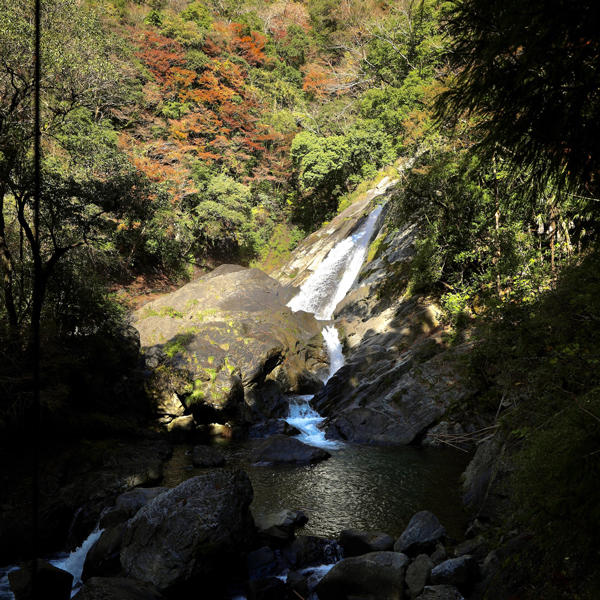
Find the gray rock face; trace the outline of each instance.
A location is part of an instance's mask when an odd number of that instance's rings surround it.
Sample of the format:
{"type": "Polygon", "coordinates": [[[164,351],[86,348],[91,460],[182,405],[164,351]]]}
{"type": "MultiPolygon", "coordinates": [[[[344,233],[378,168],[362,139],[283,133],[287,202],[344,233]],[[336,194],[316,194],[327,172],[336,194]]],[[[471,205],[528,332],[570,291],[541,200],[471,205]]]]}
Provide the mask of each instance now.
{"type": "Polygon", "coordinates": [[[405,554],[393,552],[375,552],[356,557],[348,558],[339,562],[330,570],[316,587],[316,591],[320,600],[337,600],[350,597],[374,597],[378,600],[402,600],[405,570],[409,561],[405,554]]]}
{"type": "Polygon", "coordinates": [[[328,458],[332,455],[323,449],[307,445],[297,439],[288,437],[283,435],[277,435],[269,438],[258,444],[252,454],[253,461],[257,463],[270,464],[306,464],[318,462],[328,458]]]}
{"type": "Polygon", "coordinates": [[[390,551],[393,549],[394,539],[386,533],[380,532],[371,532],[352,529],[342,530],[340,535],[339,542],[343,549],[345,557],[357,556],[371,552],[384,551],[390,551]]]}
{"type": "Polygon", "coordinates": [[[327,366],[328,359],[323,347],[320,327],[312,315],[303,312],[293,313],[285,305],[295,293],[295,288],[285,288],[262,271],[224,264],[209,274],[147,304],[135,313],[135,325],[140,334],[142,347],[154,371],[151,389],[155,405],[162,420],[178,416],[174,393],[199,422],[224,422],[230,419],[252,422],[283,415],[286,407],[281,391],[303,392],[305,382],[312,382],[314,372],[327,366]]]}
{"type": "Polygon", "coordinates": [[[80,600],[162,600],[165,598],[153,587],[149,584],[139,581],[122,577],[118,578],[94,577],[84,583],[83,587],[76,595],[73,599],[80,600]]]}
{"type": "Polygon", "coordinates": [[[432,584],[444,584],[453,585],[462,590],[469,588],[476,578],[477,574],[477,564],[473,557],[469,555],[465,555],[460,557],[447,560],[434,567],[431,573],[431,580],[432,584]]]}
{"type": "Polygon", "coordinates": [[[434,564],[430,557],[426,554],[422,554],[417,556],[407,569],[406,576],[406,583],[412,598],[417,597],[423,590],[429,579],[434,564]]]}
{"type": "Polygon", "coordinates": [[[34,581],[35,572],[35,582],[36,598],[41,598],[40,590],[43,590],[43,597],[48,600],[69,600],[73,581],[73,576],[69,573],[60,569],[41,559],[37,559],[36,563],[29,561],[22,565],[20,569],[13,571],[8,574],[10,585],[16,600],[29,600],[33,599],[34,581]]]}
{"type": "Polygon", "coordinates": [[[423,592],[418,596],[418,600],[465,600],[461,593],[453,586],[445,585],[438,585],[436,586],[426,586],[423,592]]]}
{"type": "Polygon", "coordinates": [[[415,514],[410,520],[405,530],[398,539],[394,545],[395,552],[401,552],[413,555],[423,552],[427,552],[435,547],[437,542],[446,535],[445,529],[434,514],[428,511],[422,511],[415,514]]]}
{"type": "Polygon", "coordinates": [[[203,468],[216,467],[221,467],[225,465],[225,457],[218,449],[208,446],[197,445],[192,449],[192,462],[195,467],[203,468]]]}
{"type": "Polygon", "coordinates": [[[236,559],[250,543],[254,534],[254,526],[249,508],[253,495],[249,477],[243,471],[228,471],[220,469],[207,472],[188,480],[156,498],[141,509],[129,522],[124,535],[120,558],[122,567],[128,576],[150,583],[161,591],[180,589],[201,578],[204,585],[210,585],[224,570],[231,572],[236,567],[236,559]]]}

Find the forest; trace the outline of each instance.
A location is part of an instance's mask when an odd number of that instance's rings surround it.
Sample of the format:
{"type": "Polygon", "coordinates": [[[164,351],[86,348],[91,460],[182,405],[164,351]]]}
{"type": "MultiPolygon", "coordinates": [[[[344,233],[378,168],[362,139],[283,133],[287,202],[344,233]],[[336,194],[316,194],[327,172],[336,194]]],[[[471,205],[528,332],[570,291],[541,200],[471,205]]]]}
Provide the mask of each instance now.
{"type": "MultiPolygon", "coordinates": [[[[446,405],[443,419],[474,424],[470,432],[445,439],[474,451],[491,431],[500,447],[491,478],[501,502],[493,517],[482,511],[472,516],[476,534],[495,550],[517,539],[500,561],[505,575],[484,593],[467,589],[466,598],[596,598],[600,584],[598,565],[600,446],[600,253],[600,6],[589,0],[192,0],[41,0],[40,157],[36,164],[34,21],[31,0],[0,0],[0,427],[3,465],[16,448],[68,440],[145,439],[160,386],[177,391],[197,425],[214,417],[222,407],[194,408],[193,398],[205,401],[223,378],[239,372],[248,405],[247,376],[225,358],[223,371],[205,365],[206,379],[181,393],[151,361],[137,315],[142,306],[233,264],[259,270],[277,279],[314,237],[336,223],[382,182],[394,180],[385,209],[384,228],[392,236],[415,224],[417,231],[410,262],[389,262],[391,237],[378,237],[369,245],[367,261],[389,261],[372,300],[385,307],[424,301],[439,309],[436,343],[451,355],[479,392],[446,405]]],[[[187,320],[187,308],[151,305],[144,316],[187,320]]],[[[180,333],[162,346],[169,360],[183,355],[189,339],[180,333]]],[[[213,312],[204,296],[185,305],[206,301],[204,323],[213,312]]]]}

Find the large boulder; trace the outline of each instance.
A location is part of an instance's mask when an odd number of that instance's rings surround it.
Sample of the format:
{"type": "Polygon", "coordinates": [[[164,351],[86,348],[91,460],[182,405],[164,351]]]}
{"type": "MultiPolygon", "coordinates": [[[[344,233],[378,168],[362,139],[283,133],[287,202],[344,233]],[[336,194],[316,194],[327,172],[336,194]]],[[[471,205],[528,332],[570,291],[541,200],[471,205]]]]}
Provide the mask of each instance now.
{"type": "Polygon", "coordinates": [[[420,511],[411,518],[406,528],[394,545],[394,551],[415,555],[419,553],[432,551],[435,547],[437,542],[446,535],[446,531],[434,514],[429,511],[420,511]]]}
{"type": "Polygon", "coordinates": [[[341,600],[351,597],[359,597],[363,596],[380,600],[402,600],[405,570],[409,560],[404,554],[393,552],[375,552],[356,557],[348,558],[339,562],[330,570],[316,587],[316,591],[320,600],[341,600]]]}
{"type": "Polygon", "coordinates": [[[363,531],[354,529],[348,529],[342,531],[339,538],[339,542],[343,550],[345,557],[357,556],[371,552],[382,551],[390,551],[393,549],[394,539],[386,533],[380,532],[363,531]]]}
{"type": "Polygon", "coordinates": [[[254,524],[249,508],[253,495],[249,477],[242,471],[230,471],[219,469],[201,474],[160,495],[143,507],[129,522],[124,535],[120,557],[122,567],[128,576],[151,583],[161,591],[178,591],[200,580],[205,589],[218,584],[218,578],[230,575],[239,565],[241,554],[252,542],[254,535],[254,524]]]}
{"type": "Polygon", "coordinates": [[[267,465],[276,464],[304,464],[315,463],[329,458],[332,455],[324,449],[308,445],[299,440],[282,435],[275,435],[259,443],[254,449],[252,453],[252,458],[255,463],[267,465]]]}
{"type": "Polygon", "coordinates": [[[29,561],[16,570],[12,571],[8,574],[10,586],[16,600],[35,600],[43,598],[49,600],[69,600],[74,577],[69,573],[56,567],[44,560],[39,559],[35,561],[29,561]]]}
{"type": "Polygon", "coordinates": [[[120,577],[93,577],[86,581],[80,591],[74,596],[74,600],[164,600],[164,597],[150,584],[136,580],[120,577]]]}
{"type": "Polygon", "coordinates": [[[304,392],[303,381],[312,381],[312,372],[327,365],[327,356],[324,350],[319,325],[312,315],[304,312],[293,313],[286,305],[295,292],[295,288],[286,288],[261,271],[232,265],[224,265],[206,275],[145,305],[135,313],[135,325],[140,334],[142,348],[148,358],[147,366],[153,369],[151,391],[162,422],[166,422],[171,416],[180,417],[176,397],[199,422],[224,422],[230,419],[252,422],[285,415],[287,408],[282,392],[304,392]]]}

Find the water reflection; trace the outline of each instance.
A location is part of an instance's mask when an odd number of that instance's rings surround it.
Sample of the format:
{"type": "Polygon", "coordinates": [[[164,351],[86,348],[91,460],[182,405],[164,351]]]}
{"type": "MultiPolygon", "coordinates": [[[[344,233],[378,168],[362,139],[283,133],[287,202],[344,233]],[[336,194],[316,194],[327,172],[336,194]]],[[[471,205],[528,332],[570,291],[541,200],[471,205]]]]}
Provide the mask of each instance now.
{"type": "MultiPolygon", "coordinates": [[[[468,456],[454,450],[405,447],[393,448],[348,445],[336,451],[329,460],[313,465],[298,467],[257,467],[248,463],[247,457],[253,441],[226,445],[220,447],[228,455],[229,465],[243,467],[251,478],[255,496],[252,508],[256,515],[284,508],[304,510],[310,518],[302,533],[332,537],[346,528],[381,530],[395,536],[401,533],[410,517],[419,510],[429,509],[437,515],[453,538],[461,538],[466,519],[459,497],[459,478],[467,463],[468,456]]],[[[185,447],[178,447],[166,471],[166,485],[173,486],[201,471],[193,468],[185,447]]]]}

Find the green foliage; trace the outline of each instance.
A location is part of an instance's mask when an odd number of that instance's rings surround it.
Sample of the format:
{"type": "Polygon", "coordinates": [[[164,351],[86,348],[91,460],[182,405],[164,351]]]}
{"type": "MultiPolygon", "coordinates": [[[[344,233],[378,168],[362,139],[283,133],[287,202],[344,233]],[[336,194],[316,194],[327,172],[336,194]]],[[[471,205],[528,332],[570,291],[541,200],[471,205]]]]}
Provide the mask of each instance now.
{"type": "MultiPolygon", "coordinates": [[[[503,147],[512,157],[513,164],[531,169],[533,183],[555,180],[564,185],[590,185],[597,190],[597,173],[600,169],[599,120],[600,101],[597,92],[600,85],[600,49],[596,27],[599,15],[598,2],[587,0],[575,4],[567,0],[556,0],[549,4],[546,0],[491,2],[484,0],[457,0],[452,3],[449,22],[451,41],[449,60],[458,70],[447,92],[441,96],[438,105],[439,113],[454,121],[469,113],[478,115],[482,147],[490,154],[503,147]]],[[[535,196],[538,191],[534,188],[531,195],[535,196]]]]}
{"type": "Polygon", "coordinates": [[[357,126],[346,135],[322,137],[307,131],[298,134],[293,140],[290,153],[302,197],[293,208],[301,221],[309,226],[319,223],[333,214],[337,207],[338,198],[351,186],[357,184],[365,178],[373,177],[379,167],[391,158],[390,140],[382,132],[365,130],[357,126]]]}

